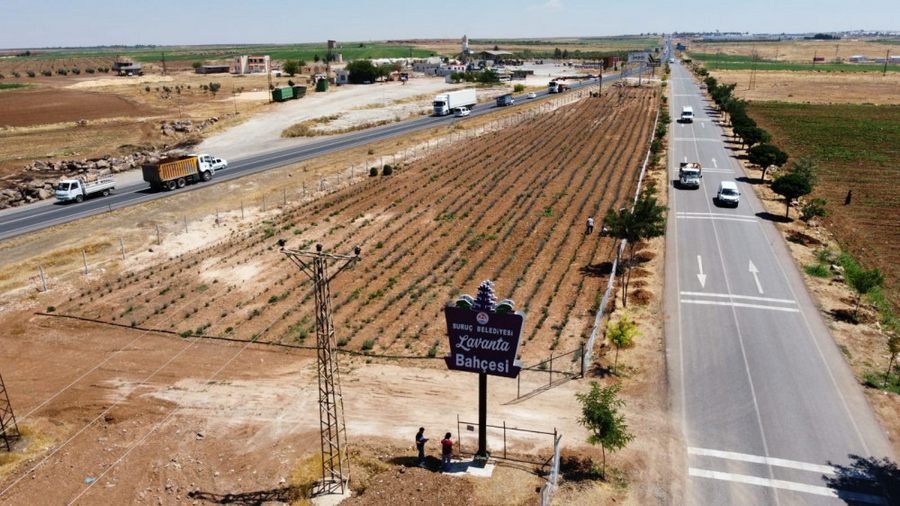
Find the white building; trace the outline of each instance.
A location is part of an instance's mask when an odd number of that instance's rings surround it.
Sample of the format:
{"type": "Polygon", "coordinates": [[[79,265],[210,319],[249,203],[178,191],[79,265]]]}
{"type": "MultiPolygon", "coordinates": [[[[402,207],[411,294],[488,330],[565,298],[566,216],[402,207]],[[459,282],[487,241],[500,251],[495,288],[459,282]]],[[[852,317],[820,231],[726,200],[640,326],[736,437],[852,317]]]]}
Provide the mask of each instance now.
{"type": "Polygon", "coordinates": [[[233,66],[235,74],[247,74],[268,73],[270,70],[270,59],[269,55],[241,55],[234,58],[233,66]]]}

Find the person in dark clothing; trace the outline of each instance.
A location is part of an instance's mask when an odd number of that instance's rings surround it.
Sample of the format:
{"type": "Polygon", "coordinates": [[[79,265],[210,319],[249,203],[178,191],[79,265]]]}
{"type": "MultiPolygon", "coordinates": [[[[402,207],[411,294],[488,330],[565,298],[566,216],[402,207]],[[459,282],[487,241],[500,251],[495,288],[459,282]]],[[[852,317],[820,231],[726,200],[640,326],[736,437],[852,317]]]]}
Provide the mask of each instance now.
{"type": "Polygon", "coordinates": [[[852,190],[848,190],[848,192],[845,198],[844,205],[850,205],[852,198],[852,190]]]}
{"type": "Polygon", "coordinates": [[[446,471],[450,468],[452,454],[453,450],[453,441],[451,437],[451,433],[449,432],[445,434],[445,438],[441,440],[442,454],[441,463],[442,461],[442,470],[446,471]]]}
{"type": "Polygon", "coordinates": [[[420,427],[416,435],[415,440],[416,447],[418,451],[418,467],[425,467],[425,449],[424,451],[425,443],[429,440],[424,437],[424,427],[420,427]]]}

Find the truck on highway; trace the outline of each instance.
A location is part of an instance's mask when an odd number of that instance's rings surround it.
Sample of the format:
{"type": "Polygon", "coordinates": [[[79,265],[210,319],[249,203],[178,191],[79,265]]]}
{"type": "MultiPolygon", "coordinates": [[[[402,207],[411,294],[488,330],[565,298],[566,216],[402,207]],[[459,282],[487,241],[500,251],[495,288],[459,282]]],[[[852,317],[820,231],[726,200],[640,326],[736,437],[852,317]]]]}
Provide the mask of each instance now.
{"type": "Polygon", "coordinates": [[[81,178],[67,179],[61,180],[58,184],[55,190],[55,195],[58,201],[63,202],[69,202],[74,201],[79,203],[87,198],[99,195],[108,196],[115,187],[115,181],[111,176],[93,181],[87,181],[81,178]]]}
{"type": "Polygon", "coordinates": [[[458,90],[435,96],[433,102],[433,110],[435,116],[443,116],[451,114],[461,107],[465,107],[470,109],[477,104],[476,95],[476,90],[473,88],[468,89],[458,90]]]}
{"type": "Polygon", "coordinates": [[[570,89],[569,85],[556,81],[550,81],[548,84],[548,93],[554,94],[557,93],[562,93],[570,89]]]}
{"type": "Polygon", "coordinates": [[[499,107],[512,106],[515,102],[513,96],[510,94],[506,94],[496,98],[496,106],[499,107]]]}
{"type": "Polygon", "coordinates": [[[685,162],[680,162],[678,185],[682,188],[699,188],[702,177],[702,167],[700,163],[696,162],[689,163],[685,162]]]}
{"type": "Polygon", "coordinates": [[[188,183],[200,181],[209,181],[215,173],[215,159],[209,154],[192,154],[179,157],[163,159],[156,163],[147,163],[142,166],[143,179],[150,184],[152,190],[172,190],[183,187],[188,183]]]}
{"type": "Polygon", "coordinates": [[[680,118],[680,122],[685,123],[692,123],[694,118],[694,114],[692,106],[683,106],[680,118]]]}

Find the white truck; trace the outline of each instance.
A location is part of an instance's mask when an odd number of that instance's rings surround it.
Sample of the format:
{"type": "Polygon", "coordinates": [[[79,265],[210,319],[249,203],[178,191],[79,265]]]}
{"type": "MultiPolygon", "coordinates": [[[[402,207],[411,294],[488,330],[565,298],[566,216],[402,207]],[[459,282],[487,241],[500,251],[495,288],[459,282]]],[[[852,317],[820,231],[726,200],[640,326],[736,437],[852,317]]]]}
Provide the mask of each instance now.
{"type": "Polygon", "coordinates": [[[702,167],[700,163],[694,162],[690,163],[680,162],[678,185],[682,188],[699,188],[702,177],[702,167]]]}
{"type": "Polygon", "coordinates": [[[450,92],[435,96],[433,102],[433,110],[435,116],[443,116],[451,114],[461,107],[465,107],[470,109],[477,104],[476,95],[476,90],[473,88],[450,92]]]}
{"type": "Polygon", "coordinates": [[[680,122],[685,123],[693,123],[694,116],[694,112],[692,106],[683,106],[680,118],[680,122]]]}
{"type": "Polygon", "coordinates": [[[55,190],[55,195],[58,201],[63,202],[69,202],[74,201],[79,203],[87,198],[99,195],[106,196],[110,194],[115,188],[115,181],[111,176],[93,181],[87,181],[81,178],[69,179],[60,180],[55,190]]]}

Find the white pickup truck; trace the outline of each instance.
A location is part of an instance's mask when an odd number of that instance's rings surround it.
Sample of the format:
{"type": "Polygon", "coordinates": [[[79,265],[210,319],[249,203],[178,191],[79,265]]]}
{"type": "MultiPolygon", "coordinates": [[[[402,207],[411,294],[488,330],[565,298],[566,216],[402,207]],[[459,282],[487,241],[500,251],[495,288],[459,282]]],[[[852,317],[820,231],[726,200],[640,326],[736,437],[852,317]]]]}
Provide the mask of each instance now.
{"type": "Polygon", "coordinates": [[[55,191],[55,195],[58,201],[65,202],[69,202],[74,201],[80,203],[86,198],[99,195],[106,196],[110,194],[115,188],[115,179],[108,177],[88,182],[81,178],[61,180],[58,184],[55,191]]]}
{"type": "Polygon", "coordinates": [[[700,186],[702,175],[702,168],[701,164],[696,162],[692,163],[681,162],[679,170],[679,178],[678,183],[681,188],[699,188],[700,186]]]}

